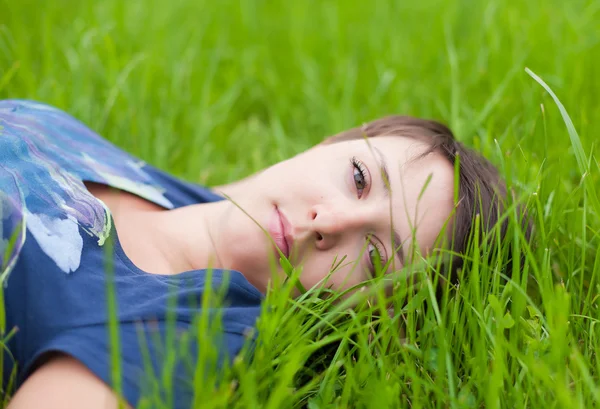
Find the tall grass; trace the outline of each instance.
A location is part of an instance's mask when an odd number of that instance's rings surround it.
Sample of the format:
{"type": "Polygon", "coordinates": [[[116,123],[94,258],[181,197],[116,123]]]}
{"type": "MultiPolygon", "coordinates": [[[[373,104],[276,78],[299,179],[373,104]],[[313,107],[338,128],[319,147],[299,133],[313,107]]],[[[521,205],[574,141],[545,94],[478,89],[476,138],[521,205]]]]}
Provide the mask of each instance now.
{"type": "Polygon", "coordinates": [[[385,315],[381,292],[376,292],[373,307],[352,310],[344,303],[333,305],[309,297],[292,300],[292,283],[268,294],[253,360],[238,358],[219,384],[198,384],[202,407],[286,407],[453,408],[591,408],[600,398],[598,282],[600,269],[597,137],[599,131],[600,1],[531,0],[518,2],[459,0],[345,2],[141,0],[69,1],[0,0],[0,97],[39,99],[67,110],[108,139],[150,163],[195,182],[212,185],[234,180],[299,152],[326,136],[385,114],[402,113],[447,121],[461,140],[490,158],[530,210],[536,229],[531,246],[524,239],[514,206],[508,209],[510,242],[489,259],[486,243],[473,243],[470,267],[463,269],[461,285],[434,298],[435,273],[411,297],[396,296],[398,314],[385,315]],[[507,270],[500,268],[509,249],[525,258],[523,267],[507,270]]]}

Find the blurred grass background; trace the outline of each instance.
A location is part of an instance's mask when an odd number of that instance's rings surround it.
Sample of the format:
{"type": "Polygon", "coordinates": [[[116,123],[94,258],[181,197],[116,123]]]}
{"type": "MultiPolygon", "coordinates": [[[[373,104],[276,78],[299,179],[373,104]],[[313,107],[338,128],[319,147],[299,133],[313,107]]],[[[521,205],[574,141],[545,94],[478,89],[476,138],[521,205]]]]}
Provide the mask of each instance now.
{"type": "MultiPolygon", "coordinates": [[[[475,1],[471,0],[372,1],[248,1],[140,0],[70,1],[0,0],[0,98],[36,99],[63,108],[124,149],[161,168],[192,181],[210,185],[232,181],[310,147],[324,137],[380,116],[398,113],[439,119],[451,126],[458,138],[481,152],[500,167],[509,184],[523,192],[536,220],[536,248],[526,251],[528,265],[509,290],[497,283],[490,287],[484,284],[494,273],[493,267],[480,267],[479,281],[465,286],[466,293],[441,308],[440,317],[428,316],[439,328],[430,328],[409,343],[414,350],[401,353],[393,359],[373,358],[346,364],[343,378],[335,368],[309,390],[293,391],[290,382],[274,382],[283,372],[257,366],[276,357],[267,353],[241,377],[263,380],[234,392],[213,391],[215,405],[282,408],[308,404],[312,409],[324,407],[578,407],[591,408],[600,397],[598,351],[598,217],[597,200],[588,196],[598,187],[597,136],[600,131],[600,0],[475,1]],[[524,70],[527,66],[549,84],[569,112],[582,143],[586,166],[579,165],[563,119],[548,94],[524,70]],[[497,328],[507,310],[513,323],[497,328]]],[[[290,319],[287,327],[272,316],[270,326],[286,328],[270,342],[290,341],[298,336],[290,319]]],[[[300,367],[308,349],[298,348],[287,369],[292,372],[300,367]]]]}

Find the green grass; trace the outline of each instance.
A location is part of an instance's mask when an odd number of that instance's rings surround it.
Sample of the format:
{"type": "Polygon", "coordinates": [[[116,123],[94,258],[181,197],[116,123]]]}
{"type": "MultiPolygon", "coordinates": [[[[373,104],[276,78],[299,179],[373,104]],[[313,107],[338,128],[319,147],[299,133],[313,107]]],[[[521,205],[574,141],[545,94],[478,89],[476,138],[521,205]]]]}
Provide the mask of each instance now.
{"type": "Polygon", "coordinates": [[[369,308],[347,313],[345,305],[327,306],[312,299],[290,300],[290,286],[268,295],[269,312],[259,320],[259,340],[253,361],[237,360],[220,384],[196,382],[203,407],[226,408],[350,407],[389,408],[591,408],[600,398],[599,324],[600,212],[596,137],[600,134],[600,29],[600,2],[544,0],[510,1],[443,0],[399,1],[249,1],[143,0],[66,1],[0,0],[0,98],[34,98],[63,108],[115,143],[152,164],[195,182],[214,185],[236,179],[288,157],[334,133],[386,114],[398,113],[437,118],[449,124],[460,139],[492,160],[529,207],[536,226],[534,245],[528,247],[514,222],[509,230],[512,246],[526,257],[524,268],[503,272],[495,262],[483,263],[486,245],[474,246],[471,266],[464,270],[462,284],[435,303],[432,286],[436,275],[409,301],[402,316],[367,319],[369,308]],[[311,353],[332,344],[332,363],[313,377],[301,371],[311,353]],[[406,321],[405,341],[400,340],[397,328],[400,318],[406,321]],[[506,284],[503,273],[513,276],[506,284]]]}

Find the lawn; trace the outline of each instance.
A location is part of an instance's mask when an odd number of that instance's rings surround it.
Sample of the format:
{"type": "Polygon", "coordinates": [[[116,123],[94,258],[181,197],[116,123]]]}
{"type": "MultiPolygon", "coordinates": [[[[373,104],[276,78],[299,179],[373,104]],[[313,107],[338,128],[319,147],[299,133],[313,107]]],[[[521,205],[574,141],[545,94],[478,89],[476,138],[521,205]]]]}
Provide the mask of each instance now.
{"type": "MultiPolygon", "coordinates": [[[[446,408],[592,408],[600,402],[600,336],[598,299],[600,283],[600,203],[596,137],[600,132],[600,1],[560,0],[488,1],[464,0],[379,1],[147,0],[0,0],[0,98],[25,98],[39,100],[63,108],[124,149],[157,166],[189,180],[210,186],[234,180],[304,150],[331,134],[387,114],[399,113],[438,119],[448,124],[460,140],[480,151],[497,166],[522,203],[528,207],[536,228],[532,244],[526,243],[517,224],[510,225],[511,248],[526,257],[523,267],[505,271],[498,262],[483,262],[487,247],[475,245],[459,288],[445,289],[439,301],[433,295],[434,265],[427,285],[409,299],[400,315],[377,319],[364,309],[344,320],[345,305],[327,305],[314,299],[290,300],[286,288],[268,294],[253,361],[239,359],[224,375],[226,382],[196,382],[202,408],[446,408]],[[330,345],[330,361],[317,368],[315,352],[330,345]],[[405,337],[398,335],[399,320],[405,327],[405,337]]],[[[169,407],[150,395],[142,403],[148,407],[169,407]]],[[[506,216],[515,219],[514,207],[506,216]]],[[[508,250],[502,247],[497,260],[508,250]]]]}

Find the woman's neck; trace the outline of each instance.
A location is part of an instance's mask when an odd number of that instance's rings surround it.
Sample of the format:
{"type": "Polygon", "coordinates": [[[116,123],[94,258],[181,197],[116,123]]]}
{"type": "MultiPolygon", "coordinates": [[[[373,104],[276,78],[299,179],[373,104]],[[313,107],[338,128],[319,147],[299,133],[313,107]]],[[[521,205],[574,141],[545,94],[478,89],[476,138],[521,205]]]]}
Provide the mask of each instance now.
{"type": "Polygon", "coordinates": [[[214,202],[185,206],[178,209],[148,212],[140,212],[136,214],[134,222],[139,226],[139,230],[149,237],[148,243],[164,262],[165,269],[168,270],[168,274],[175,274],[187,271],[208,268],[228,268],[226,261],[221,258],[215,245],[214,234],[219,232],[213,232],[209,220],[219,217],[226,202],[214,202]]]}

